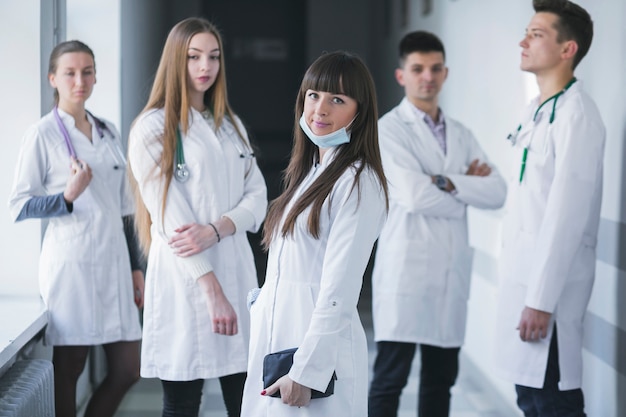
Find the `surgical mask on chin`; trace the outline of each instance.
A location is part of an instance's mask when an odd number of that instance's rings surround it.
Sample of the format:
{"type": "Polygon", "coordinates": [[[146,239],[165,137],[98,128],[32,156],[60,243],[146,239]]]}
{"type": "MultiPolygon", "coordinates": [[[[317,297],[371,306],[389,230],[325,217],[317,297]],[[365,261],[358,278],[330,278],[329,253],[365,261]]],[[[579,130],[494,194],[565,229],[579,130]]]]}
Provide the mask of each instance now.
{"type": "Polygon", "coordinates": [[[349,134],[346,127],[345,127],[328,134],[320,136],[312,132],[305,120],[304,113],[299,120],[300,126],[303,130],[309,139],[316,145],[321,148],[328,148],[344,144],[350,142],[350,132],[349,134]]]}

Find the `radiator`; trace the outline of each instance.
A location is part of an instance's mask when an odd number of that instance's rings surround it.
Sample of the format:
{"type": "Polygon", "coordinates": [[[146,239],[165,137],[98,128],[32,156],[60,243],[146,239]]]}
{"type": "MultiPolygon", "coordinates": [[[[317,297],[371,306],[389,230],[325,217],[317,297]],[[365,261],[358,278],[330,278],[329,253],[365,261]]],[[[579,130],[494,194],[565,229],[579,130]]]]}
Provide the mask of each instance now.
{"type": "Polygon", "coordinates": [[[5,374],[0,377],[0,417],[54,417],[54,388],[53,367],[51,362],[43,359],[30,359],[28,360],[18,360],[5,374]]]}

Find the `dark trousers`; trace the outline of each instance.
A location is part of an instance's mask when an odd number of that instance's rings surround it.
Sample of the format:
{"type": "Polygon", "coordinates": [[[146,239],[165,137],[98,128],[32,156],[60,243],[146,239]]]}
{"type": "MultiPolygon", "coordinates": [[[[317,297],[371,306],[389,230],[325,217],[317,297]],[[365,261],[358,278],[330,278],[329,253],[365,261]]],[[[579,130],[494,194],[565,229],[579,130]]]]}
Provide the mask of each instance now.
{"type": "MultiPolygon", "coordinates": [[[[370,388],[368,401],[369,417],[396,417],[401,393],[407,382],[417,345],[413,343],[389,342],[377,342],[377,354],[374,365],[373,376],[370,388]]],[[[450,406],[450,389],[455,383],[459,368],[458,359],[460,348],[444,348],[420,344],[421,356],[420,385],[418,399],[418,417],[448,417],[450,406]]]]}
{"type": "Polygon", "coordinates": [[[545,379],[543,388],[539,389],[516,385],[517,399],[517,404],[526,417],[585,417],[584,408],[584,400],[582,390],[578,389],[564,391],[560,391],[558,387],[558,383],[560,379],[560,373],[558,359],[558,345],[556,327],[555,326],[550,346],[545,379]]]}
{"type": "MultiPolygon", "coordinates": [[[[163,410],[162,417],[198,417],[204,380],[200,379],[191,381],[169,381],[161,380],[163,388],[163,410]]],[[[227,416],[232,417],[239,417],[241,413],[241,403],[246,376],[246,372],[237,374],[219,377],[223,397],[227,412],[227,416]]]]}

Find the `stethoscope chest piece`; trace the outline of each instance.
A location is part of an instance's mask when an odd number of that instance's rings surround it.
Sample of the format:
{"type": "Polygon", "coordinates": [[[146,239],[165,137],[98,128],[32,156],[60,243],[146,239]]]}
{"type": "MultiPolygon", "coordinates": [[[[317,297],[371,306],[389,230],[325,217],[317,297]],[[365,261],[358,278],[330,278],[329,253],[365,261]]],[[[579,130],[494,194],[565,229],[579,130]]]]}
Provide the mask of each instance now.
{"type": "Polygon", "coordinates": [[[178,127],[176,130],[177,139],[176,146],[176,162],[174,172],[174,176],[177,181],[183,183],[189,180],[190,174],[189,170],[186,165],[182,143],[181,133],[178,127]]]}
{"type": "Polygon", "coordinates": [[[182,164],[177,164],[176,167],[174,174],[177,181],[183,183],[189,180],[190,176],[190,173],[185,163],[182,164]]]}

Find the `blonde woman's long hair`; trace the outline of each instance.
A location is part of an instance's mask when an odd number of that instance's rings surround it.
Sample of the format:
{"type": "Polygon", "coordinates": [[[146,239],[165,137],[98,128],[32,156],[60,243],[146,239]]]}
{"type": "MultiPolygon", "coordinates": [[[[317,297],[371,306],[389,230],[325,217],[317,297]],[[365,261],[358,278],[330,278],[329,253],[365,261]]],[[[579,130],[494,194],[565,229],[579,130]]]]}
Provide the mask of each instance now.
{"type": "MultiPolygon", "coordinates": [[[[154,109],[164,109],[164,128],[163,135],[160,139],[164,147],[159,164],[164,191],[161,203],[162,214],[164,214],[169,187],[172,180],[177,138],[176,130],[180,126],[183,135],[187,133],[189,126],[190,103],[188,93],[188,72],[187,68],[188,48],[192,37],[199,33],[209,33],[215,36],[220,50],[220,68],[214,83],[204,96],[204,103],[213,115],[216,131],[222,126],[225,118],[230,119],[241,140],[246,143],[244,136],[235,122],[235,117],[227,98],[223,45],[220,33],[212,23],[202,18],[188,18],[175,25],[168,34],[148,101],[141,114],[154,109]]],[[[147,255],[151,241],[150,229],[152,224],[152,219],[141,197],[137,182],[133,175],[132,170],[128,170],[136,204],[135,225],[142,250],[147,255]]]]}

